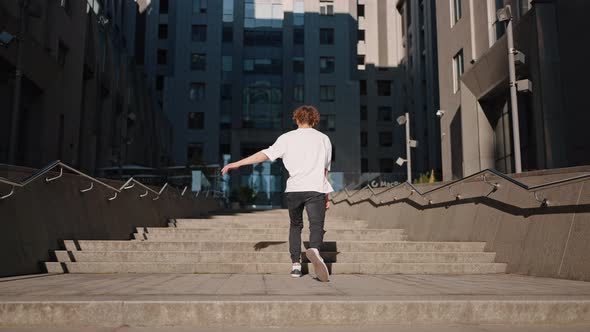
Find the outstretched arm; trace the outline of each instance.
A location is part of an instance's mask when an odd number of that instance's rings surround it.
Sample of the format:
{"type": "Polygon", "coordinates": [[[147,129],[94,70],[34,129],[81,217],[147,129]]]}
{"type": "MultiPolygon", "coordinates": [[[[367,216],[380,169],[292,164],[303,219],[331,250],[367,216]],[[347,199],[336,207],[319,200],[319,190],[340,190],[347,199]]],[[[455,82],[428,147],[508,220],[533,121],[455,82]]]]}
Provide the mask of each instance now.
{"type": "Polygon", "coordinates": [[[230,170],[237,169],[242,166],[260,163],[269,160],[268,156],[261,151],[258,152],[246,158],[240,160],[236,162],[227,164],[221,171],[223,175],[227,174],[230,170]]]}

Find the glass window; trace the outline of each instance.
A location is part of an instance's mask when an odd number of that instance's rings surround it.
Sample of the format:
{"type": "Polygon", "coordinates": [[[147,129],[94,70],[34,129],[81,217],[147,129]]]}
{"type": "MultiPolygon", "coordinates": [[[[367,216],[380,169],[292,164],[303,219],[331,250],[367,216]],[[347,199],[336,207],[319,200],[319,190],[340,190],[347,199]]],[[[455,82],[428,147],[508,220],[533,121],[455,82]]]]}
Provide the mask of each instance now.
{"type": "Polygon", "coordinates": [[[261,46],[278,47],[282,47],[282,31],[271,31],[249,30],[244,30],[244,45],[249,46],[261,46]]]}
{"type": "Polygon", "coordinates": [[[320,117],[319,127],[320,131],[335,131],[335,115],[323,114],[320,117]]]}
{"type": "Polygon", "coordinates": [[[361,158],[361,172],[366,173],[364,172],[368,172],[368,159],[366,158],[361,158]]]}
{"type": "Polygon", "coordinates": [[[157,75],[156,80],[156,90],[158,91],[162,91],[164,87],[164,76],[162,75],[157,75]]]}
{"type": "Polygon", "coordinates": [[[268,82],[262,81],[244,88],[242,114],[242,124],[244,128],[281,128],[283,107],[282,104],[282,88],[279,86],[273,86],[268,82]]]}
{"type": "Polygon", "coordinates": [[[365,131],[361,131],[360,137],[361,141],[361,147],[367,147],[368,145],[368,133],[365,131]]]}
{"type": "Polygon", "coordinates": [[[320,15],[326,16],[330,16],[334,15],[334,6],[333,1],[325,0],[320,0],[320,15]]]}
{"type": "Polygon", "coordinates": [[[232,98],[232,85],[230,84],[225,83],[221,85],[221,99],[224,100],[231,100],[232,98]]]}
{"type": "Polygon", "coordinates": [[[391,81],[387,80],[378,80],[377,83],[378,92],[378,96],[391,96],[391,81]]]}
{"type": "Polygon", "coordinates": [[[302,57],[294,57],[293,60],[293,72],[296,73],[304,73],[304,66],[305,68],[304,62],[304,58],[302,57]]]}
{"type": "Polygon", "coordinates": [[[357,55],[357,69],[360,70],[365,70],[365,55],[357,55]]]}
{"type": "Polygon", "coordinates": [[[207,0],[193,0],[193,14],[202,14],[207,13],[207,0]]]}
{"type": "Polygon", "coordinates": [[[190,84],[189,95],[189,99],[192,101],[200,101],[205,99],[205,93],[206,87],[205,83],[202,83],[198,82],[196,83],[192,83],[190,84]]]}
{"type": "Polygon", "coordinates": [[[365,5],[363,4],[358,4],[357,7],[357,16],[360,17],[364,17],[365,15],[365,5]]]}
{"type": "Polygon", "coordinates": [[[464,71],[464,67],[463,50],[461,49],[453,58],[453,73],[454,91],[455,93],[459,91],[460,89],[460,80],[462,75],[464,71]]]}
{"type": "Polygon", "coordinates": [[[392,108],[389,106],[379,106],[378,109],[378,120],[382,122],[391,122],[392,120],[392,108]]]}
{"type": "Polygon", "coordinates": [[[294,44],[299,45],[303,45],[304,43],[304,29],[300,28],[298,28],[293,30],[293,36],[294,44]]]}
{"type": "Polygon", "coordinates": [[[334,29],[330,28],[324,28],[320,29],[320,44],[325,45],[333,45],[334,43],[334,29]]]}
{"type": "Polygon", "coordinates": [[[159,13],[163,14],[167,14],[168,12],[169,4],[168,0],[160,0],[159,3],[159,13]]]}
{"type": "Polygon", "coordinates": [[[165,49],[158,49],[157,52],[157,64],[160,65],[166,65],[167,63],[167,50],[165,49]]]}
{"type": "Polygon", "coordinates": [[[269,27],[276,28],[281,28],[283,23],[284,14],[282,1],[276,0],[254,0],[245,2],[244,9],[244,27],[249,28],[269,27]]]}
{"type": "Polygon", "coordinates": [[[331,102],[335,101],[335,90],[336,90],[335,86],[330,86],[325,85],[321,86],[320,87],[320,101],[325,102],[331,102]]]}
{"type": "Polygon", "coordinates": [[[389,173],[393,172],[393,159],[391,158],[384,158],[380,159],[380,172],[385,173],[389,173]]]}
{"type": "Polygon", "coordinates": [[[189,143],[187,149],[187,161],[189,162],[198,163],[202,163],[203,155],[203,143],[189,143]]]}
{"type": "Polygon", "coordinates": [[[205,71],[206,69],[206,54],[200,53],[192,53],[191,56],[191,70],[194,71],[205,71]]]}
{"type": "Polygon", "coordinates": [[[391,147],[392,145],[392,132],[380,132],[379,135],[379,143],[381,147],[391,147]]]}
{"type": "Polygon", "coordinates": [[[293,25],[297,26],[301,26],[304,25],[304,19],[305,11],[304,0],[295,0],[294,3],[293,14],[294,20],[293,25]]]}
{"type": "Polygon", "coordinates": [[[358,40],[360,42],[365,42],[365,30],[357,30],[358,40]]]}
{"type": "Polygon", "coordinates": [[[362,121],[366,121],[367,119],[367,106],[365,105],[361,105],[360,108],[360,120],[362,121]]]}
{"type": "Polygon", "coordinates": [[[233,40],[233,27],[229,26],[224,26],[222,32],[222,41],[225,42],[232,42],[233,40]]]}
{"type": "Polygon", "coordinates": [[[191,129],[203,129],[204,127],[204,113],[202,112],[189,112],[188,121],[188,128],[191,129]]]}
{"type": "Polygon", "coordinates": [[[167,39],[168,37],[168,25],[166,24],[159,24],[158,29],[158,38],[161,39],[167,39]]]}
{"type": "Polygon", "coordinates": [[[278,75],[282,74],[282,63],[281,59],[259,58],[253,59],[244,59],[244,67],[243,69],[245,73],[254,74],[263,74],[278,75]]]}
{"type": "Polygon", "coordinates": [[[205,42],[207,39],[207,26],[205,25],[192,25],[192,41],[199,42],[205,42]]]}
{"type": "Polygon", "coordinates": [[[230,72],[232,71],[232,67],[233,57],[231,56],[222,56],[222,71],[226,72],[230,72]]]}
{"type": "Polygon", "coordinates": [[[461,19],[462,15],[461,0],[450,0],[451,4],[452,26],[453,26],[461,19]]]}
{"type": "Polygon", "coordinates": [[[320,57],[320,73],[334,73],[335,69],[335,58],[333,57],[320,57]]]}
{"type": "Polygon", "coordinates": [[[223,0],[223,22],[233,22],[234,8],[234,0],[223,0]]]}
{"type": "Polygon", "coordinates": [[[293,97],[293,101],[295,102],[302,103],[304,100],[304,86],[302,85],[296,85],[295,87],[294,85],[293,97]]]}
{"type": "Polygon", "coordinates": [[[366,96],[367,94],[367,81],[365,80],[360,80],[359,83],[359,91],[361,96],[366,96]]]}

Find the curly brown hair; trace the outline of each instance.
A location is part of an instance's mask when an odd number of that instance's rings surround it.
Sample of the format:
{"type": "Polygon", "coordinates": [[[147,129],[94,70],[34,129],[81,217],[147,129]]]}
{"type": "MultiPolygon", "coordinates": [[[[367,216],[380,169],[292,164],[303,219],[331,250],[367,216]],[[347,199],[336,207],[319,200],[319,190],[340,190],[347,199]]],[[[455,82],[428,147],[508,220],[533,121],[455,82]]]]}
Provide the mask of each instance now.
{"type": "Polygon", "coordinates": [[[293,117],[292,118],[296,123],[301,124],[307,124],[312,127],[316,125],[320,120],[320,116],[318,110],[314,106],[308,105],[298,107],[293,113],[293,117]]]}

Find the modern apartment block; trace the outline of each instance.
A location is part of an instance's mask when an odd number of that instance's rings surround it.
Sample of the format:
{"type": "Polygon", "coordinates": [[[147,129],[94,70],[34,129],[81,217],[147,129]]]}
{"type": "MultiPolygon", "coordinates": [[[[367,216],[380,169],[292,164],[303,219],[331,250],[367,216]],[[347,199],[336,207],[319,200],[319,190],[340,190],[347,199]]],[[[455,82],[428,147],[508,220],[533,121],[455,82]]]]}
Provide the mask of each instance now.
{"type": "Polygon", "coordinates": [[[39,1],[17,1],[1,0],[0,5],[0,32],[2,36],[0,49],[0,162],[40,168],[58,159],[93,175],[98,168],[132,164],[157,167],[168,163],[171,127],[147,88],[146,83],[134,61],[136,3],[132,0],[120,1],[39,1]],[[20,107],[15,107],[15,72],[20,61],[22,73],[20,107]],[[20,3],[28,5],[21,10],[20,3]],[[15,38],[20,35],[20,41],[15,38]]]}
{"type": "Polygon", "coordinates": [[[356,14],[358,25],[357,64],[356,77],[359,83],[361,132],[360,136],[361,150],[361,172],[380,172],[390,174],[397,180],[403,180],[406,176],[405,167],[400,167],[395,164],[395,160],[399,157],[405,157],[405,129],[394,121],[398,116],[403,115],[403,71],[400,65],[403,55],[401,35],[401,17],[397,11],[393,0],[358,0],[356,14]]]}
{"type": "Polygon", "coordinates": [[[442,138],[443,173],[445,180],[460,178],[486,168],[494,168],[507,173],[514,172],[513,143],[509,77],[508,49],[505,23],[498,20],[496,11],[510,4],[514,21],[514,47],[524,55],[524,61],[518,60],[516,64],[516,77],[518,84],[518,115],[523,170],[532,170],[582,165],[590,163],[590,143],[586,128],[590,120],[590,113],[586,112],[590,51],[580,43],[580,37],[590,30],[590,22],[583,16],[590,8],[590,2],[581,0],[548,0],[540,1],[518,0],[451,0],[437,2],[437,20],[440,90],[440,104],[445,113],[441,120],[442,138]]]}
{"type": "Polygon", "coordinates": [[[413,162],[414,178],[433,170],[441,172],[440,139],[440,124],[436,113],[439,109],[438,69],[436,21],[436,0],[398,0],[396,6],[402,18],[402,33],[404,56],[402,67],[404,68],[404,112],[409,112],[411,120],[411,126],[412,138],[419,142],[418,148],[413,150],[413,162]]]}
{"type": "MultiPolygon", "coordinates": [[[[402,56],[400,19],[393,0],[213,0],[170,1],[153,1],[147,17],[146,63],[152,84],[161,92],[161,102],[174,127],[175,138],[174,159],[177,164],[196,163],[222,163],[230,158],[234,160],[268,147],[281,134],[294,128],[291,117],[293,109],[304,104],[317,105],[322,117],[318,129],[326,133],[334,144],[332,171],[358,174],[361,170],[392,172],[398,146],[404,144],[393,136],[403,128],[395,126],[393,119],[400,113],[398,65],[402,56]]],[[[243,171],[238,183],[242,186],[251,185],[254,180],[261,191],[280,192],[284,177],[279,163],[265,164],[243,171]]]]}

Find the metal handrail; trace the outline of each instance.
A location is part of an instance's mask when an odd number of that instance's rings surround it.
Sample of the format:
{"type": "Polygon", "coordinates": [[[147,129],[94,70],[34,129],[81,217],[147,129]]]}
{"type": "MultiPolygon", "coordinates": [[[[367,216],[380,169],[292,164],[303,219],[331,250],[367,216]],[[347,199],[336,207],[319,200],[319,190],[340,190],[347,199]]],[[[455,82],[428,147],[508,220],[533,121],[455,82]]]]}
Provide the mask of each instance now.
{"type": "MultiPolygon", "coordinates": [[[[23,181],[19,182],[0,177],[0,183],[6,184],[12,186],[11,191],[7,194],[3,196],[0,196],[0,200],[3,200],[15,194],[16,188],[22,188],[47,174],[57,167],[60,167],[59,175],[52,178],[46,178],[45,182],[51,182],[60,178],[63,176],[63,170],[65,169],[91,181],[89,187],[80,190],[81,193],[85,193],[92,190],[94,187],[94,182],[114,192],[114,196],[107,199],[111,201],[117,198],[118,194],[125,190],[131,189],[136,185],[146,190],[145,193],[140,195],[140,197],[146,197],[150,192],[156,196],[153,200],[157,200],[168,186],[166,182],[161,189],[157,191],[145,185],[132,177],[125,182],[120,188],[116,188],[96,178],[86,174],[58,160],[51,163],[27,178],[23,181]]],[[[184,196],[185,187],[181,196],[184,196]]]]}
{"type": "MultiPolygon", "coordinates": [[[[508,182],[528,192],[532,192],[535,199],[544,206],[548,206],[549,202],[547,198],[540,198],[538,192],[541,190],[557,187],[582,181],[590,178],[590,174],[586,174],[549,182],[537,185],[529,186],[494,169],[485,169],[466,177],[443,185],[426,191],[422,192],[410,182],[404,182],[375,194],[369,185],[357,190],[351,194],[346,188],[330,198],[333,202],[339,196],[343,193],[347,196],[344,200],[349,199],[368,187],[372,194],[366,199],[370,199],[373,197],[377,197],[387,192],[406,186],[410,192],[410,195],[416,193],[430,204],[434,203],[428,196],[433,193],[447,188],[452,196],[458,200],[462,199],[461,194],[452,192],[453,187],[461,183],[467,182],[475,178],[479,178],[483,182],[488,184],[493,187],[492,193],[496,191],[500,188],[500,184],[489,182],[485,175],[490,174],[508,182]]],[[[394,196],[393,202],[397,200],[394,196]]],[[[379,203],[385,203],[383,200],[379,203]]]]}

